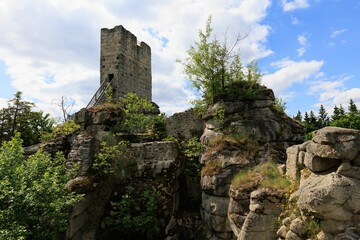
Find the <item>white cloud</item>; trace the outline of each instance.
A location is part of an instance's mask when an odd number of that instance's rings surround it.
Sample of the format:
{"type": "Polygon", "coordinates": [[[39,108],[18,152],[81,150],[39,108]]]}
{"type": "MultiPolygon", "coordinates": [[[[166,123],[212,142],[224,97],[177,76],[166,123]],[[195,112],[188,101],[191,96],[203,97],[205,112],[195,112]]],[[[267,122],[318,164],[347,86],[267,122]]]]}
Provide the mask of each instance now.
{"type": "Polygon", "coordinates": [[[56,0],[46,1],[37,0],[31,1],[22,0],[0,3],[0,26],[2,33],[0,40],[0,60],[5,62],[7,73],[12,78],[12,84],[16,90],[24,92],[24,98],[32,100],[44,111],[56,114],[57,109],[54,105],[54,101],[59,100],[63,95],[76,101],[75,109],[85,106],[95,92],[99,84],[99,70],[100,28],[111,28],[120,24],[137,36],[139,40],[147,43],[152,47],[153,100],[164,110],[169,114],[189,107],[189,99],[193,98],[194,94],[186,88],[186,83],[180,67],[174,60],[186,57],[186,52],[197,37],[198,29],[203,29],[205,22],[209,15],[213,16],[214,33],[220,37],[228,28],[229,45],[235,33],[248,34],[247,38],[240,42],[239,47],[244,63],[270,55],[272,51],[265,46],[270,29],[269,25],[261,23],[271,2],[270,0],[219,0],[209,1],[175,0],[171,1],[159,0],[142,2],[141,7],[137,1],[56,0]],[[163,38],[168,39],[167,45],[163,44],[163,38]],[[150,34],[149,29],[153,30],[155,34],[150,34]]]}
{"type": "Polygon", "coordinates": [[[295,1],[282,0],[281,4],[282,2],[283,11],[287,12],[288,11],[292,11],[298,9],[304,8],[308,8],[310,5],[307,0],[293,0],[295,1]]]}
{"type": "Polygon", "coordinates": [[[339,106],[341,103],[345,108],[348,104],[350,99],[353,99],[356,104],[360,104],[360,88],[355,88],[347,89],[345,86],[345,82],[351,80],[354,76],[347,74],[339,76],[335,76],[328,78],[317,80],[310,83],[309,90],[309,94],[313,95],[318,96],[318,102],[314,105],[319,106],[322,104],[329,107],[327,108],[332,109],[335,105],[339,106]]]}
{"type": "Polygon", "coordinates": [[[307,38],[303,35],[298,35],[298,39],[297,37],[299,43],[303,46],[305,46],[307,43],[307,38]]]}
{"type": "Polygon", "coordinates": [[[239,5],[235,7],[233,7],[229,9],[229,13],[240,16],[243,16],[246,21],[249,22],[257,22],[262,19],[266,16],[266,9],[271,5],[271,1],[267,0],[263,0],[259,1],[241,1],[239,5]]]}
{"type": "Polygon", "coordinates": [[[7,107],[7,103],[8,99],[0,98],[0,108],[2,108],[7,107]]]}
{"type": "Polygon", "coordinates": [[[299,57],[303,56],[306,51],[307,50],[303,47],[302,47],[298,49],[297,48],[297,52],[299,57]]]}
{"type": "Polygon", "coordinates": [[[330,36],[331,38],[335,38],[339,35],[347,31],[348,30],[344,28],[342,29],[336,30],[332,32],[330,36]]]}
{"type": "Polygon", "coordinates": [[[282,94],[295,83],[301,83],[310,78],[315,78],[319,74],[322,67],[324,63],[323,61],[318,61],[314,60],[310,61],[301,61],[297,62],[290,60],[286,58],[280,61],[271,64],[279,69],[276,72],[268,74],[263,77],[262,83],[271,88],[278,94],[282,94]]]}
{"type": "Polygon", "coordinates": [[[294,17],[291,17],[291,23],[294,25],[298,25],[302,24],[302,20],[301,22],[298,18],[294,17]]]}
{"type": "Polygon", "coordinates": [[[307,39],[305,35],[298,35],[297,39],[299,43],[302,47],[301,46],[298,50],[297,48],[297,51],[299,57],[303,56],[306,51],[307,41],[307,39]]]}

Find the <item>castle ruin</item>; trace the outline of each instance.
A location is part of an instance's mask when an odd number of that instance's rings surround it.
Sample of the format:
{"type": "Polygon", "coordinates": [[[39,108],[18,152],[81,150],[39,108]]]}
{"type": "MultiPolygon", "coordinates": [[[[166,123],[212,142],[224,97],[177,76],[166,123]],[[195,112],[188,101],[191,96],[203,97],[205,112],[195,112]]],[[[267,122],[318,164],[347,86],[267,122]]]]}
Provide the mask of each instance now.
{"type": "Polygon", "coordinates": [[[90,107],[104,102],[104,95],[108,82],[112,88],[112,95],[113,99],[119,98],[131,92],[135,93],[140,97],[152,101],[152,88],[151,65],[151,50],[150,46],[143,42],[138,42],[137,37],[120,25],[110,29],[105,28],[101,29],[101,42],[100,65],[100,87],[89,103],[87,107],[90,107]]]}

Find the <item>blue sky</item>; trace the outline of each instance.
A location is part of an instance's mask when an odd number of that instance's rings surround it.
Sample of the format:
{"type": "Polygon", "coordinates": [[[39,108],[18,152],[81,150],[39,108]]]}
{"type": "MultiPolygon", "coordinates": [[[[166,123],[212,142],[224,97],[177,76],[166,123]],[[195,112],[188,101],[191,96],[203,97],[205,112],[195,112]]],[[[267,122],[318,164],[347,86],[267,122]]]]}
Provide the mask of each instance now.
{"type": "Polygon", "coordinates": [[[25,99],[35,102],[38,108],[55,116],[60,116],[60,109],[56,106],[63,95],[75,103],[74,111],[85,106],[99,86],[99,69],[100,29],[104,27],[111,28],[117,25],[122,25],[137,36],[138,40],[148,43],[152,49],[153,99],[167,115],[184,110],[190,107],[189,101],[196,96],[182,72],[182,67],[174,60],[186,58],[186,52],[197,37],[198,30],[203,29],[207,18],[212,14],[214,31],[218,37],[227,30],[229,42],[236,33],[249,35],[239,45],[240,54],[244,63],[257,59],[263,75],[262,83],[274,90],[276,96],[283,99],[286,103],[288,115],[295,115],[298,109],[302,112],[312,110],[317,112],[322,103],[330,114],[334,105],[342,104],[346,108],[350,97],[360,106],[360,50],[360,2],[353,0],[209,0],[155,0],[151,1],[129,0],[23,0],[13,1],[5,0],[0,3],[0,106],[5,106],[7,101],[17,91],[22,91],[25,99]]]}

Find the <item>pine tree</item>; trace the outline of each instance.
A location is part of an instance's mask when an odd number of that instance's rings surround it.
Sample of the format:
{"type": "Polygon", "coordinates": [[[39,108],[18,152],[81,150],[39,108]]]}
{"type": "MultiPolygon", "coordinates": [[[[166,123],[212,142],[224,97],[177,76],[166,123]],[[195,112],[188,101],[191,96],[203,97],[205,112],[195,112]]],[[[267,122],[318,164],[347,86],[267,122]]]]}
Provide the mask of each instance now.
{"type": "Polygon", "coordinates": [[[304,122],[310,123],[309,122],[309,117],[307,112],[305,112],[304,118],[304,122]]]}
{"type": "Polygon", "coordinates": [[[342,105],[343,104],[340,104],[339,111],[339,115],[341,116],[345,114],[345,111],[342,105]]]}
{"type": "Polygon", "coordinates": [[[302,115],[300,111],[298,111],[296,115],[296,116],[293,117],[294,119],[300,122],[302,122],[302,115]]]}
{"type": "Polygon", "coordinates": [[[334,121],[340,118],[341,117],[340,110],[335,104],[335,106],[333,111],[333,115],[331,116],[331,120],[334,121]]]}
{"type": "Polygon", "coordinates": [[[329,126],[330,120],[323,105],[321,105],[319,110],[319,114],[318,118],[317,125],[318,128],[322,128],[328,126],[329,126]]]}
{"type": "Polygon", "coordinates": [[[35,104],[31,102],[22,100],[22,92],[17,92],[14,96],[14,98],[8,101],[8,106],[0,110],[0,144],[4,141],[8,141],[14,136],[16,132],[20,133],[23,140],[24,146],[27,146],[35,144],[39,142],[39,139],[42,132],[51,132],[52,126],[54,124],[54,120],[50,118],[50,114],[44,114],[41,112],[33,111],[35,104]]]}
{"type": "Polygon", "coordinates": [[[356,105],[352,99],[350,99],[348,109],[350,113],[358,114],[358,110],[356,105]]]}
{"type": "Polygon", "coordinates": [[[313,111],[311,109],[309,117],[309,124],[315,126],[316,126],[317,122],[317,119],[313,111]]]}

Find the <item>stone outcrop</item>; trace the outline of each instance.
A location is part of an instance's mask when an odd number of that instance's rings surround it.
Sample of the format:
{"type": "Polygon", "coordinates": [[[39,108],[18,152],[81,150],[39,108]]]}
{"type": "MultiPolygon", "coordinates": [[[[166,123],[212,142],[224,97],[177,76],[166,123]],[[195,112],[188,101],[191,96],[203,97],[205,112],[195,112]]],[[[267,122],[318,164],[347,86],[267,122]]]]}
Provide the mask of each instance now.
{"type": "MultiPolygon", "coordinates": [[[[254,211],[249,211],[250,201],[258,202],[256,192],[250,197],[251,191],[239,192],[235,189],[231,190],[230,185],[233,177],[239,170],[259,164],[266,161],[285,162],[286,156],[286,147],[303,142],[304,128],[298,123],[288,117],[274,106],[274,96],[272,90],[261,87],[252,101],[220,102],[209,108],[203,116],[205,127],[201,140],[205,150],[200,160],[204,165],[201,178],[201,184],[203,193],[201,209],[204,222],[207,227],[207,239],[252,239],[257,233],[269,236],[275,236],[274,231],[270,231],[271,223],[265,219],[274,217],[279,210],[271,216],[262,214],[254,207],[254,211]],[[224,121],[216,117],[220,111],[224,113],[224,121]],[[260,226],[258,225],[263,222],[269,224],[260,226]],[[228,195],[232,195],[237,192],[232,198],[228,195]]],[[[279,204],[275,200],[274,205],[279,204]]]]}
{"type": "Polygon", "coordinates": [[[276,220],[282,211],[282,205],[283,193],[271,189],[262,188],[249,192],[249,190],[242,189],[240,190],[230,189],[231,197],[228,213],[231,227],[238,240],[256,239],[269,240],[277,238],[273,226],[273,224],[276,220]]]}
{"type": "MultiPolygon", "coordinates": [[[[99,151],[101,141],[116,141],[110,131],[117,122],[122,120],[122,112],[115,109],[93,109],[83,109],[75,115],[75,119],[81,126],[81,130],[66,138],[61,142],[67,142],[67,166],[70,168],[79,164],[78,176],[67,183],[65,187],[70,191],[84,195],[84,200],[76,204],[71,211],[68,228],[66,234],[66,239],[72,240],[83,239],[96,239],[101,236],[105,239],[113,239],[117,233],[109,230],[104,220],[116,210],[116,203],[120,196],[128,194],[125,189],[130,185],[139,192],[150,191],[157,193],[157,220],[158,238],[164,239],[168,236],[176,236],[177,231],[172,232],[169,227],[172,217],[179,212],[179,207],[181,206],[179,192],[182,187],[179,183],[179,177],[182,172],[182,159],[174,142],[155,142],[131,143],[123,154],[124,161],[132,164],[127,171],[131,171],[126,179],[123,178],[124,173],[120,171],[104,177],[99,176],[92,168],[95,156],[99,151]]],[[[29,155],[39,147],[35,146],[27,150],[29,155]]]]}
{"type": "MultiPolygon", "coordinates": [[[[327,127],[313,132],[313,139],[303,144],[290,147],[287,151],[288,155],[287,166],[287,174],[293,182],[300,182],[299,190],[293,195],[293,199],[297,199],[296,206],[302,214],[302,216],[296,217],[297,221],[301,221],[305,222],[309,219],[316,219],[319,224],[319,232],[316,239],[360,239],[360,177],[359,173],[360,137],[360,131],[335,127],[327,127]]],[[[289,228],[287,234],[297,235],[292,239],[306,239],[306,237],[295,231],[288,233],[292,228],[289,228]]],[[[279,236],[284,237],[284,231],[278,231],[279,236]]],[[[295,224],[293,219],[291,224],[295,224]]]]}

